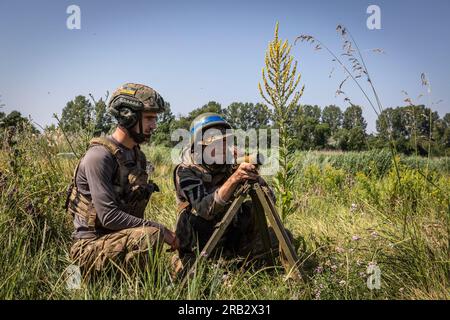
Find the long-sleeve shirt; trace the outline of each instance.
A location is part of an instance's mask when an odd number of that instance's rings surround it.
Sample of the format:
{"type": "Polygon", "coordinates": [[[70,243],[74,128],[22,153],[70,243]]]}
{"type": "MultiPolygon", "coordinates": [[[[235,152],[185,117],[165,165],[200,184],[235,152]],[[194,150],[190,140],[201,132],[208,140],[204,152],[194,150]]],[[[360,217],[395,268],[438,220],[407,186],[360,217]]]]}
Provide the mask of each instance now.
{"type": "Polygon", "coordinates": [[[206,220],[212,220],[218,217],[222,212],[223,214],[227,205],[219,196],[218,191],[219,187],[223,184],[223,180],[227,176],[223,173],[218,173],[215,175],[199,170],[199,166],[188,166],[181,164],[177,169],[176,175],[177,195],[178,201],[187,201],[191,204],[193,213],[206,220]]]}
{"type": "MultiPolygon", "coordinates": [[[[75,181],[78,189],[84,196],[91,198],[97,215],[97,220],[100,225],[97,229],[101,233],[108,233],[113,231],[142,226],[155,226],[163,231],[164,227],[157,223],[137,217],[120,209],[118,200],[113,185],[114,178],[118,171],[118,165],[117,161],[111,153],[103,145],[97,145],[89,148],[80,163],[75,181]]],[[[74,222],[75,231],[72,236],[77,239],[84,238],[90,238],[99,236],[89,229],[85,221],[75,215],[74,222]]],[[[124,157],[135,160],[135,154],[133,150],[115,142],[120,148],[124,157]]],[[[113,139],[111,136],[107,138],[113,139]]]]}

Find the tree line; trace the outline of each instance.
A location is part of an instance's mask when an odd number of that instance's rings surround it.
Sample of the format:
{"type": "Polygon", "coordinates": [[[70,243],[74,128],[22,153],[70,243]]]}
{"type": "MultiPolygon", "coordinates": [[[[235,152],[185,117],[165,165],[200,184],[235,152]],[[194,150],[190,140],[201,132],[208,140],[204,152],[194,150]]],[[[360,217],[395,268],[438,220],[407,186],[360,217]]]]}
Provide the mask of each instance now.
{"type": "MultiPolygon", "coordinates": [[[[388,147],[392,142],[400,153],[440,156],[448,155],[450,150],[450,113],[445,114],[441,119],[438,113],[422,105],[411,105],[384,109],[376,121],[376,132],[368,134],[366,130],[367,123],[362,114],[362,107],[357,105],[351,105],[344,110],[333,104],[322,108],[316,105],[298,105],[293,109],[289,119],[288,127],[289,133],[293,140],[292,148],[298,150],[327,150],[360,151],[388,147]]],[[[260,103],[252,103],[234,102],[223,108],[219,102],[211,101],[206,104],[191,111],[186,115],[174,115],[168,102],[165,112],[159,116],[157,129],[152,139],[152,143],[159,145],[172,146],[178,142],[172,142],[170,137],[172,132],[179,128],[188,129],[193,119],[204,112],[215,112],[223,115],[234,128],[243,130],[265,128],[269,129],[275,128],[272,111],[265,105],[260,103]]],[[[107,113],[105,100],[92,101],[85,96],[79,95],[73,100],[68,102],[63,109],[57,125],[48,126],[45,130],[53,130],[59,128],[67,133],[84,132],[88,131],[94,136],[110,132],[115,124],[114,119],[107,113]]],[[[25,123],[37,131],[27,118],[23,117],[18,111],[13,111],[7,115],[0,111],[0,128],[22,127],[25,123]]]]}
{"type": "MultiPolygon", "coordinates": [[[[362,106],[352,105],[343,110],[337,106],[331,105],[322,108],[316,105],[298,105],[293,110],[288,125],[290,135],[293,140],[292,148],[299,150],[327,150],[360,151],[372,149],[389,147],[389,143],[393,143],[399,152],[409,155],[414,154],[425,156],[429,154],[436,156],[444,156],[450,154],[450,113],[445,114],[444,118],[439,117],[438,113],[422,105],[416,106],[406,106],[384,109],[376,121],[376,132],[367,134],[367,123],[362,114],[362,106]]],[[[211,101],[201,107],[194,109],[186,115],[175,116],[169,107],[159,119],[159,125],[153,140],[155,144],[162,144],[168,146],[173,146],[175,142],[170,142],[170,133],[177,128],[189,129],[191,121],[200,114],[206,112],[215,112],[223,115],[235,129],[247,130],[253,128],[275,128],[272,111],[262,104],[235,102],[224,108],[216,101],[211,101]]]]}

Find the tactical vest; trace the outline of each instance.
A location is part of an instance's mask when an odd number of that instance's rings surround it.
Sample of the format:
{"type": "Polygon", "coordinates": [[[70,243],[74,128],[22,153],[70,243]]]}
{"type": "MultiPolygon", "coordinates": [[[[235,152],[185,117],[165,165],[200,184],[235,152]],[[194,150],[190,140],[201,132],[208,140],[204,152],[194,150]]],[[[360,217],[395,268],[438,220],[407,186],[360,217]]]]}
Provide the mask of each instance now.
{"type": "Polygon", "coordinates": [[[214,230],[217,223],[222,219],[221,214],[209,220],[199,216],[195,209],[181,188],[178,172],[180,168],[187,169],[203,182],[203,186],[208,193],[214,192],[214,187],[220,187],[232,173],[223,171],[218,172],[199,164],[194,163],[189,153],[189,148],[183,151],[182,163],[176,166],[173,172],[173,182],[176,190],[178,210],[176,226],[176,233],[180,246],[179,251],[180,257],[195,252],[198,245],[203,246],[209,239],[214,230]]]}
{"type": "MultiPolygon", "coordinates": [[[[143,218],[145,209],[153,191],[159,191],[157,185],[148,180],[147,165],[146,157],[137,145],[134,149],[135,153],[135,161],[125,159],[122,154],[122,150],[112,141],[105,137],[91,139],[89,147],[100,145],[104,146],[113,156],[118,164],[118,169],[113,179],[113,186],[120,209],[127,213],[139,218],[143,218]]],[[[66,209],[73,217],[77,216],[84,220],[90,231],[96,232],[102,227],[99,223],[95,209],[91,198],[82,194],[78,189],[76,185],[76,178],[81,160],[76,166],[72,180],[67,192],[66,209]]]]}
{"type": "Polygon", "coordinates": [[[177,215],[179,215],[184,211],[189,211],[193,210],[192,206],[186,198],[181,195],[180,189],[181,189],[178,185],[176,175],[177,177],[177,171],[180,166],[187,166],[192,169],[195,175],[199,178],[205,183],[216,184],[221,180],[226,180],[232,173],[231,169],[225,172],[225,176],[221,175],[216,177],[210,170],[199,164],[194,164],[192,157],[189,152],[189,149],[185,149],[182,151],[183,155],[183,162],[179,164],[174,168],[173,173],[173,181],[175,188],[181,199],[177,199],[177,215]]]}

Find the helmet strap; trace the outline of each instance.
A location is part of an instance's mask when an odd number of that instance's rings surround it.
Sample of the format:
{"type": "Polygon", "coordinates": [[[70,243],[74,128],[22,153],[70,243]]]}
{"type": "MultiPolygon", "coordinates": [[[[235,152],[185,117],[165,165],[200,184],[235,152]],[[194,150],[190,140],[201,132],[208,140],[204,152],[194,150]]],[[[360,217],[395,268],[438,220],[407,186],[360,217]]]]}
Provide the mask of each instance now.
{"type": "Polygon", "coordinates": [[[142,113],[143,112],[139,111],[137,113],[138,116],[139,132],[136,132],[131,128],[128,130],[130,134],[130,135],[137,144],[140,144],[146,141],[149,137],[145,135],[143,131],[142,118],[142,113]]]}

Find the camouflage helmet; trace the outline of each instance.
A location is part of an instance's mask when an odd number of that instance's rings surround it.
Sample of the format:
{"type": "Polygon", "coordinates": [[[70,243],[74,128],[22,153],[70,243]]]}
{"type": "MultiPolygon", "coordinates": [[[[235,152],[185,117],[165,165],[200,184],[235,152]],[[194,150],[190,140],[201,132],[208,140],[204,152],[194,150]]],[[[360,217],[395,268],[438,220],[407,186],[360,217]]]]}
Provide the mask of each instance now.
{"type": "Polygon", "coordinates": [[[207,145],[215,141],[220,140],[232,135],[227,129],[232,129],[231,125],[223,118],[223,116],[217,113],[208,112],[200,115],[195,118],[192,122],[190,127],[191,141],[191,147],[195,143],[199,143],[203,145],[207,145]],[[203,135],[208,128],[217,128],[221,132],[215,135],[211,136],[206,139],[204,139],[203,135]]]}
{"type": "Polygon", "coordinates": [[[156,112],[159,113],[164,111],[165,103],[162,97],[152,88],[141,84],[127,83],[117,89],[112,95],[108,105],[108,111],[116,118],[120,124],[126,127],[133,127],[137,122],[139,117],[138,116],[139,112],[146,111],[156,112]]]}

